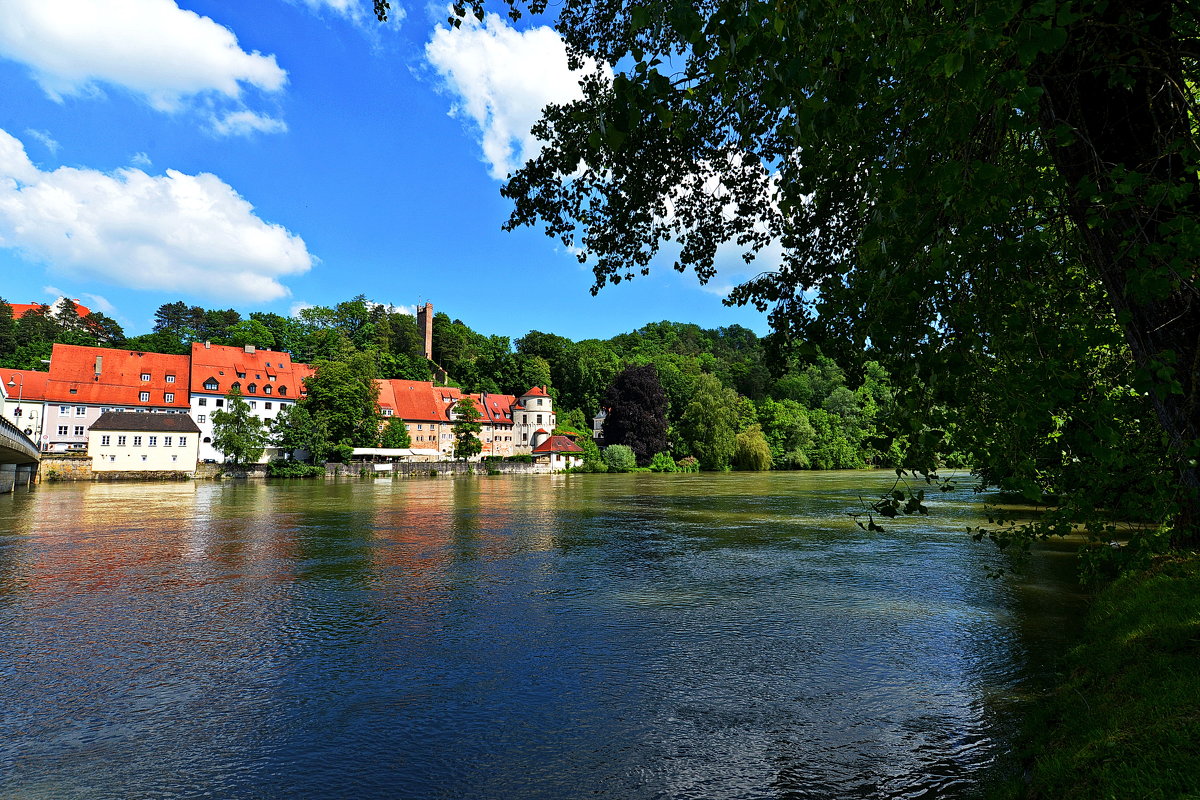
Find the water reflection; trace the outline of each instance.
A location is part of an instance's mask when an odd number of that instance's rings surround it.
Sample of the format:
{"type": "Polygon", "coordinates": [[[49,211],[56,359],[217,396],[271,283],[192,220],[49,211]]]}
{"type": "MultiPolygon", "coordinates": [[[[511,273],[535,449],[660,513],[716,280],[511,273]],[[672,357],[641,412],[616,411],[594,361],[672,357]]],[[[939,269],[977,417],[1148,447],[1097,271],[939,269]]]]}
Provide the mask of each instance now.
{"type": "Polygon", "coordinates": [[[138,795],[249,797],[969,797],[977,792],[978,775],[1005,747],[1008,702],[1049,659],[1077,609],[1067,558],[1047,551],[1022,578],[1001,582],[986,578],[1001,556],[968,543],[960,532],[974,509],[969,495],[948,498],[934,518],[900,522],[871,537],[848,525],[844,512],[887,478],[853,473],[808,475],[553,476],[279,483],[49,486],[0,500],[0,797],[112,798],[138,795]]]}

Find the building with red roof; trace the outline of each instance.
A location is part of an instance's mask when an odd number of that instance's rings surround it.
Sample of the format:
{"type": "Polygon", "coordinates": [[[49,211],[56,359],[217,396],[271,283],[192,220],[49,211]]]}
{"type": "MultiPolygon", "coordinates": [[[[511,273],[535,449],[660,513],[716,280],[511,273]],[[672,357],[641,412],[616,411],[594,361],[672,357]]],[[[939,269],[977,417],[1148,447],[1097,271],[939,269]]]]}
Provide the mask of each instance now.
{"type": "Polygon", "coordinates": [[[44,451],[86,450],[88,428],[103,413],[109,411],[136,411],[186,414],[189,410],[190,358],[184,355],[171,355],[128,350],[55,344],[52,351],[48,378],[46,382],[41,444],[44,451]]]}
{"type": "MultiPolygon", "coordinates": [[[[287,352],[258,349],[251,345],[237,347],[195,342],[191,351],[190,412],[200,431],[199,460],[224,461],[225,455],[212,446],[213,428],[211,413],[224,407],[225,397],[235,386],[239,389],[254,415],[267,423],[275,419],[283,408],[293,404],[306,394],[303,379],[315,373],[308,365],[293,363],[287,352]]],[[[266,461],[279,455],[277,449],[268,447],[261,458],[266,461]]]]}
{"type": "Polygon", "coordinates": [[[530,453],[537,442],[533,441],[536,432],[540,427],[552,432],[557,422],[552,399],[544,387],[534,386],[517,398],[513,408],[514,421],[513,434],[516,451],[520,453],[530,453]]]}
{"type": "Polygon", "coordinates": [[[533,448],[531,452],[535,463],[542,463],[549,464],[553,470],[557,470],[579,466],[583,459],[583,449],[570,437],[559,435],[548,436],[533,448]]]}
{"type": "MultiPolygon", "coordinates": [[[[34,311],[38,313],[43,313],[53,317],[57,317],[57,310],[58,304],[65,298],[61,298],[49,304],[36,303],[22,304],[16,303],[10,304],[13,319],[18,320],[26,313],[30,311],[34,311]]],[[[90,314],[91,310],[80,303],[78,299],[71,299],[76,307],[79,317],[84,317],[90,314]]]]}
{"type": "Polygon", "coordinates": [[[46,386],[50,373],[28,370],[0,369],[0,415],[14,424],[35,442],[41,442],[46,386]]]}

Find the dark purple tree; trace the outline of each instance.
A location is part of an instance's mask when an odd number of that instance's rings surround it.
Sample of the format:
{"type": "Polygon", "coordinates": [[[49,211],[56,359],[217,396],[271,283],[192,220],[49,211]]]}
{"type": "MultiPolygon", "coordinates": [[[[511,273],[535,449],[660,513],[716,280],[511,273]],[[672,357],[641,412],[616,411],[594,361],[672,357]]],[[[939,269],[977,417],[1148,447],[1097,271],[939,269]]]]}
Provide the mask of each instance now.
{"type": "Polygon", "coordinates": [[[647,466],[655,454],[668,450],[667,399],[654,365],[628,366],[615,377],[601,403],[608,411],[603,430],[605,444],[627,445],[633,450],[639,466],[647,466]]]}

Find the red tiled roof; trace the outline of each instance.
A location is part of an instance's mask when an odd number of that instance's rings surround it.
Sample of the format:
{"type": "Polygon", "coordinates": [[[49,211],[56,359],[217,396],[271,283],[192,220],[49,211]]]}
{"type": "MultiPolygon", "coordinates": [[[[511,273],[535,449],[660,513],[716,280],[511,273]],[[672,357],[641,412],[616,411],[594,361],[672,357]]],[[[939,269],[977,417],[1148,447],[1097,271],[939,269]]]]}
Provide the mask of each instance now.
{"type": "Polygon", "coordinates": [[[171,355],[115,349],[54,344],[45,395],[48,401],[152,407],[189,407],[190,358],[184,355],[171,355]],[[139,399],[140,392],[148,392],[151,398],[146,402],[139,399]],[[166,393],[173,393],[173,401],[165,400],[166,393]],[[150,376],[146,382],[140,378],[144,373],[150,376]],[[174,376],[172,383],[166,380],[167,376],[174,376]]]}
{"type": "MultiPolygon", "coordinates": [[[[43,304],[39,303],[23,304],[15,304],[10,304],[12,311],[12,316],[14,320],[19,320],[27,311],[44,308],[47,308],[49,313],[54,311],[54,304],[43,304]]],[[[80,304],[78,300],[73,300],[76,306],[79,317],[86,316],[91,313],[90,309],[80,304]]]]}
{"type": "Polygon", "coordinates": [[[287,352],[260,350],[250,353],[240,347],[193,343],[191,353],[191,392],[226,395],[234,382],[240,383],[242,394],[296,400],[301,396],[301,379],[312,372],[306,365],[294,364],[287,352]],[[215,380],[219,387],[215,390],[204,388],[204,383],[210,379],[215,380]],[[250,393],[247,386],[256,384],[258,391],[250,393]],[[265,386],[271,386],[271,393],[263,391],[265,386]],[[238,373],[245,374],[245,378],[238,377],[238,373]],[[273,375],[275,380],[268,379],[273,375]]]}
{"type": "Polygon", "coordinates": [[[462,396],[459,390],[446,387],[434,387],[432,382],[392,379],[380,381],[380,406],[394,408],[394,416],[406,420],[436,422],[449,421],[448,412],[453,406],[453,402],[446,402],[443,398],[449,398],[453,401],[462,396]],[[384,406],[385,401],[391,405],[384,406]]]}
{"type": "Polygon", "coordinates": [[[530,389],[522,395],[522,397],[531,396],[548,396],[546,391],[544,391],[540,386],[535,386],[530,389]]]}
{"type": "Polygon", "coordinates": [[[516,401],[515,396],[509,395],[486,393],[488,394],[468,395],[475,403],[476,409],[481,413],[481,421],[491,424],[512,424],[511,411],[516,401]]]}
{"type": "Polygon", "coordinates": [[[540,444],[536,447],[532,449],[531,453],[535,454],[550,453],[583,453],[583,449],[576,443],[572,440],[562,435],[555,435],[540,444]]]}
{"type": "Polygon", "coordinates": [[[49,378],[49,373],[29,370],[0,369],[0,383],[4,383],[5,391],[12,401],[22,400],[41,402],[45,400],[46,385],[49,378]],[[11,382],[12,386],[7,385],[11,382]]]}

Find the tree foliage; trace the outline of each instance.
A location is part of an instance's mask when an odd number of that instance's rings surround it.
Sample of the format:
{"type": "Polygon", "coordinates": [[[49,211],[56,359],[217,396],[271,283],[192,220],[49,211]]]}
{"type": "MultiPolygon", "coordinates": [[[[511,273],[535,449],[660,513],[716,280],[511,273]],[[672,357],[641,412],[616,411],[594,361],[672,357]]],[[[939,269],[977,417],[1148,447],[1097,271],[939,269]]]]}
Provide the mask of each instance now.
{"type": "Polygon", "coordinates": [[[667,398],[659,381],[657,371],[652,364],[627,367],[617,375],[600,403],[608,410],[603,427],[605,442],[610,445],[628,445],[634,452],[638,466],[647,466],[654,455],[667,449],[667,398]]]}
{"type": "Polygon", "coordinates": [[[239,388],[234,386],[225,397],[225,408],[216,410],[212,413],[213,431],[213,447],[224,454],[228,460],[237,465],[257,463],[261,457],[269,440],[269,435],[261,419],[252,413],[249,404],[244,400],[239,388]]]}
{"type": "Polygon", "coordinates": [[[632,448],[626,445],[615,444],[606,446],[602,451],[603,462],[609,472],[630,472],[638,466],[635,454],[632,448]]]}
{"type": "Polygon", "coordinates": [[[386,422],[380,436],[380,446],[384,448],[410,448],[412,444],[405,422],[397,418],[392,418],[386,422]]]}
{"type": "Polygon", "coordinates": [[[453,424],[454,448],[455,457],[466,460],[482,453],[482,441],[479,436],[483,426],[478,421],[481,416],[473,401],[469,398],[463,398],[454,406],[454,414],[455,420],[453,424]]]}

